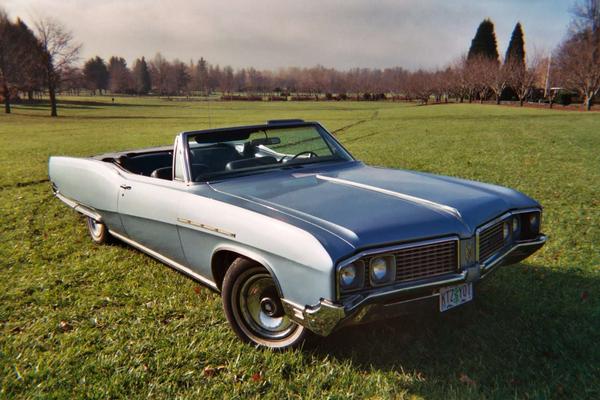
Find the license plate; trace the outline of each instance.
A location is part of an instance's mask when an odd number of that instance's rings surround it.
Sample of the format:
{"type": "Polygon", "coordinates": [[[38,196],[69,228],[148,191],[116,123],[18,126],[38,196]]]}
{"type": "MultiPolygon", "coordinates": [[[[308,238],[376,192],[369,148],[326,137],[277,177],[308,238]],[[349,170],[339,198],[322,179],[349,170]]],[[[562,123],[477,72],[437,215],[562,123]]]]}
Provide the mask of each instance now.
{"type": "Polygon", "coordinates": [[[440,312],[443,312],[462,304],[471,301],[473,298],[473,290],[472,283],[467,283],[456,286],[441,288],[439,292],[440,304],[440,312]]]}

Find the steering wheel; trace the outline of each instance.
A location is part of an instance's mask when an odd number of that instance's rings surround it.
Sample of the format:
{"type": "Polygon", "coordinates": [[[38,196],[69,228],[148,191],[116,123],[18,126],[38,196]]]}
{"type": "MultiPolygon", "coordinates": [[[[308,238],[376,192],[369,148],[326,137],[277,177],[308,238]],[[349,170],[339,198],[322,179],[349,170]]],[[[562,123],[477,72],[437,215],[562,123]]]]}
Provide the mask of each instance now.
{"type": "Polygon", "coordinates": [[[315,152],[311,151],[302,151],[302,152],[295,154],[289,161],[295,160],[295,159],[301,155],[305,154],[309,154],[311,156],[308,158],[318,157],[318,156],[315,152]]]}

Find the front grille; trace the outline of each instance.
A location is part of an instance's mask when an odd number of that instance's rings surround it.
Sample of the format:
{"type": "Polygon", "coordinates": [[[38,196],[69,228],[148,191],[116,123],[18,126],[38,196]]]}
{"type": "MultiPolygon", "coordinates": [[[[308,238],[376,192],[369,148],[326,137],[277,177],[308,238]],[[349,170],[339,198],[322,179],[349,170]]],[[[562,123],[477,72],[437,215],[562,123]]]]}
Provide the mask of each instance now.
{"type": "MultiPolygon", "coordinates": [[[[431,277],[449,273],[457,272],[458,266],[458,258],[457,249],[458,241],[454,240],[441,242],[411,247],[390,252],[395,256],[396,262],[396,282],[402,282],[431,277]]],[[[370,289],[369,274],[369,268],[370,260],[377,256],[374,255],[365,260],[366,271],[365,287],[370,289]]]]}
{"type": "Polygon", "coordinates": [[[443,242],[408,248],[394,252],[396,259],[396,281],[406,281],[434,276],[453,272],[457,272],[458,263],[457,254],[457,249],[458,241],[453,240],[443,242]]]}
{"type": "Polygon", "coordinates": [[[504,221],[501,221],[487,228],[479,233],[479,261],[483,262],[493,255],[498,251],[504,246],[503,229],[503,225],[504,221]]]}
{"type": "MultiPolygon", "coordinates": [[[[348,292],[352,292],[359,289],[364,289],[368,290],[395,283],[396,282],[404,282],[433,277],[446,274],[458,272],[458,240],[454,239],[449,239],[442,241],[425,243],[395,250],[377,252],[375,251],[361,258],[361,265],[364,265],[364,274],[361,287],[348,292]],[[394,256],[396,260],[396,281],[388,282],[380,286],[371,284],[370,278],[370,268],[371,260],[381,255],[394,256]]],[[[343,296],[352,293],[342,293],[343,296]]]]}

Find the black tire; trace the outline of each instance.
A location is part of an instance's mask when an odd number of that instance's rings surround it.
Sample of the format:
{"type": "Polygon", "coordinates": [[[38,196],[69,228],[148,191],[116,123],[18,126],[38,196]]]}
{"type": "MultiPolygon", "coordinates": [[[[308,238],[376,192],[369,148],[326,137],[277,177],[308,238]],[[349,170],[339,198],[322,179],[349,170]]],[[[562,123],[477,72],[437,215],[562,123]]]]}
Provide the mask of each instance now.
{"type": "Polygon", "coordinates": [[[95,244],[109,244],[113,242],[113,238],[110,234],[106,225],[89,217],[86,217],[86,223],[90,236],[92,240],[95,244]]]}
{"type": "Polygon", "coordinates": [[[243,258],[237,258],[228,269],[225,275],[222,287],[222,299],[226,316],[233,330],[242,341],[266,348],[282,350],[299,346],[309,337],[310,333],[307,329],[291,320],[285,314],[274,281],[270,274],[265,268],[250,260],[243,258]]]}

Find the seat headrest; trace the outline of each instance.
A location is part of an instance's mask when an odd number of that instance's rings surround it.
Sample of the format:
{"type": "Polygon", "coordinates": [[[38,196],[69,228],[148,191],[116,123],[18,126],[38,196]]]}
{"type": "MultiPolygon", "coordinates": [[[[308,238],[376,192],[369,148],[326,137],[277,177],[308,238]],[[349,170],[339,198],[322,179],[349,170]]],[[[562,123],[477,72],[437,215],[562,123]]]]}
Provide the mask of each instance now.
{"type": "Polygon", "coordinates": [[[150,175],[151,177],[168,180],[172,180],[173,179],[172,172],[172,167],[163,167],[161,168],[155,169],[150,175]]]}

